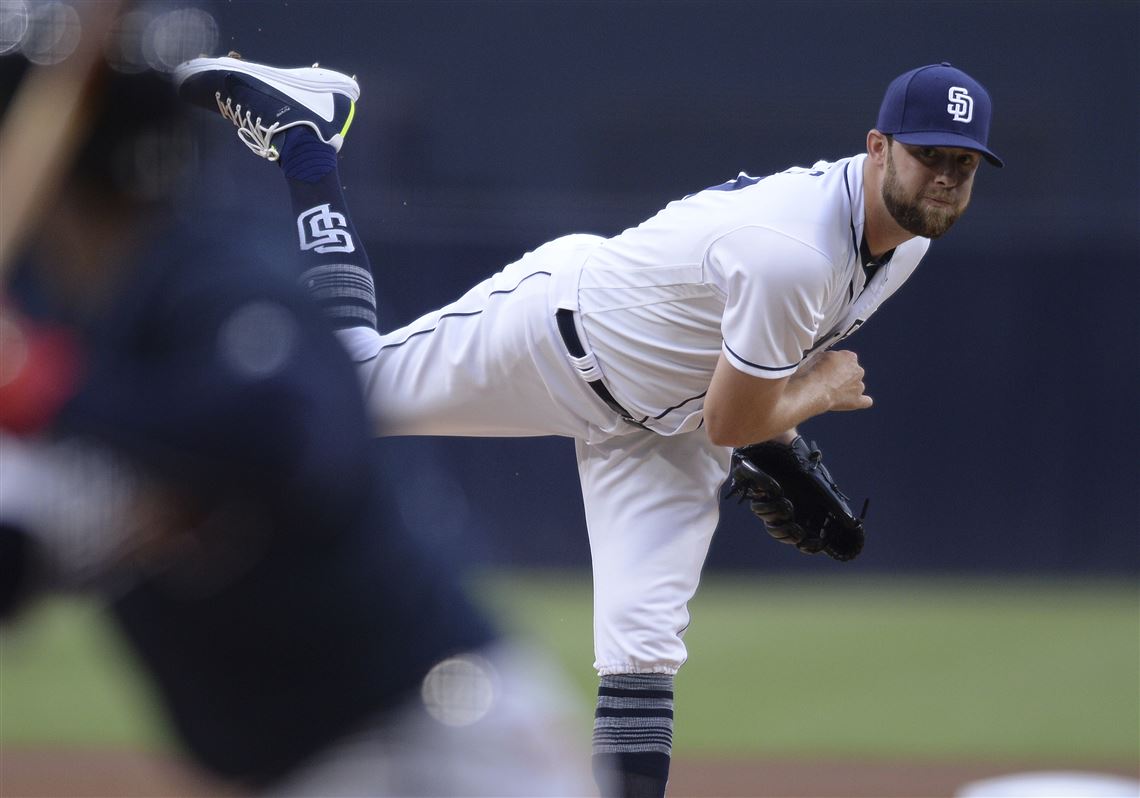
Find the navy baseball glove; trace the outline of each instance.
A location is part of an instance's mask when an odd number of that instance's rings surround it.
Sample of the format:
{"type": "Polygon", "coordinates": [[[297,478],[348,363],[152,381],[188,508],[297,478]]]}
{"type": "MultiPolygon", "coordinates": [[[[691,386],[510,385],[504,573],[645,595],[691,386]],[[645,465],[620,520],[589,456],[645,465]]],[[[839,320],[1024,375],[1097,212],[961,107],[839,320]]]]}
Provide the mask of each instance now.
{"type": "Polygon", "coordinates": [[[726,498],[739,494],[740,501],[749,500],[752,512],[763,521],[770,535],[781,542],[793,545],[800,551],[809,554],[823,552],[836,560],[847,561],[857,557],[864,545],[864,519],[867,507],[865,502],[861,516],[855,517],[848,504],[848,499],[838,488],[822,461],[822,455],[818,447],[797,436],[790,445],[774,442],[761,443],[735,449],[732,454],[729,488],[726,498]]]}

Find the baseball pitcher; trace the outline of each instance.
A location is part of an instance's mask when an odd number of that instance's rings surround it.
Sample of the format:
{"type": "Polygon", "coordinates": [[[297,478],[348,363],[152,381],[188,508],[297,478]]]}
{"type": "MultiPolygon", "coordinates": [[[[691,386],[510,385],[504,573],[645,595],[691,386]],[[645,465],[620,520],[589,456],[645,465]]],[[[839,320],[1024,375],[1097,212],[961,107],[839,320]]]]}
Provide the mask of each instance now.
{"type": "Polygon", "coordinates": [[[376,331],[373,275],[341,194],[335,161],[354,114],[360,89],[354,79],[322,68],[279,69],[229,57],[195,59],[175,73],[182,97],[226,116],[255,155],[280,163],[292,196],[298,248],[307,265],[301,280],[337,327],[358,368],[377,432],[387,435],[566,436],[575,444],[593,563],[595,664],[600,677],[594,734],[594,763],[619,771],[618,785],[602,785],[604,795],[663,796],[673,740],[673,677],[685,661],[689,609],[719,514],[720,488],[731,468],[731,491],[748,499],[773,536],[804,551],[850,560],[863,548],[863,526],[823,465],[819,448],[798,436],[796,426],[821,413],[871,407],[857,356],[834,348],[859,328],[910,277],[932,240],[946,233],[967,207],[980,162],[1003,165],[988,146],[992,102],[982,84],[946,62],[913,69],[890,82],[864,153],[760,178],[744,175],[672,202],[652,218],[612,238],[569,234],[529,252],[448,305],[386,335],[376,331]]]}

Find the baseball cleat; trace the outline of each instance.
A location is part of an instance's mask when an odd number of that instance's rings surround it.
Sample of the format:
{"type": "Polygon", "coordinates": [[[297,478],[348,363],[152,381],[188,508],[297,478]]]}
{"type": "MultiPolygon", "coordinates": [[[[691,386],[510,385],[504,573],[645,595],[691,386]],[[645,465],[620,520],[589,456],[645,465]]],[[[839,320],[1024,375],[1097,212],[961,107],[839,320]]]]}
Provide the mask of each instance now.
{"type": "Polygon", "coordinates": [[[339,72],[317,67],[285,69],[244,61],[235,52],[226,57],[193,59],[178,66],[174,72],[174,82],[180,97],[203,108],[218,111],[238,128],[238,137],[255,155],[275,162],[280,155],[272,140],[284,130],[302,125],[312,128],[323,141],[339,151],[353,118],[360,91],[355,79],[339,72]]]}

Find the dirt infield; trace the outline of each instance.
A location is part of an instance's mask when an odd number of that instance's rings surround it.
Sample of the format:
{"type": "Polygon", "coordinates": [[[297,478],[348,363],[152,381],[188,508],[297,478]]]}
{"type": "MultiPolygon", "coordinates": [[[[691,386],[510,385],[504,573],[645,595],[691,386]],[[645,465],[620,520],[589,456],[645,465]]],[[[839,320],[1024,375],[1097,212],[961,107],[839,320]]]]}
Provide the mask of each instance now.
{"type": "MultiPolygon", "coordinates": [[[[958,764],[941,763],[761,760],[732,760],[681,758],[675,762],[669,792],[670,798],[952,798],[962,785],[975,780],[1017,772],[1083,769],[1070,763],[958,764]]],[[[239,796],[241,792],[197,776],[169,758],[132,752],[76,750],[7,750],[0,751],[0,798],[195,798],[239,796]]],[[[1135,778],[1136,767],[1123,766],[1097,770],[1135,778]]]]}
{"type": "MultiPolygon", "coordinates": [[[[953,798],[963,786],[973,781],[1011,774],[1047,770],[1090,770],[1073,763],[1009,763],[889,762],[781,760],[679,760],[671,774],[669,798],[844,798],[953,798]]],[[[1097,767],[1096,772],[1137,778],[1137,766],[1097,767]]]]}

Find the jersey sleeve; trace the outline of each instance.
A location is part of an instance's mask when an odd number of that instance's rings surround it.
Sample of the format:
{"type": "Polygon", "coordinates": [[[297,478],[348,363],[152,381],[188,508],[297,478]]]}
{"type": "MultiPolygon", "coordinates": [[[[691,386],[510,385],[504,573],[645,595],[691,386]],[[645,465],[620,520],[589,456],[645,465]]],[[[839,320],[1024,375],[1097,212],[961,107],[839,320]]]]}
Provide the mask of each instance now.
{"type": "Polygon", "coordinates": [[[748,375],[774,379],[793,374],[807,351],[812,348],[824,315],[824,308],[833,272],[832,263],[815,248],[771,228],[749,227],[734,231],[719,239],[709,249],[708,264],[726,290],[726,303],[722,321],[722,352],[732,365],[748,375]]]}

